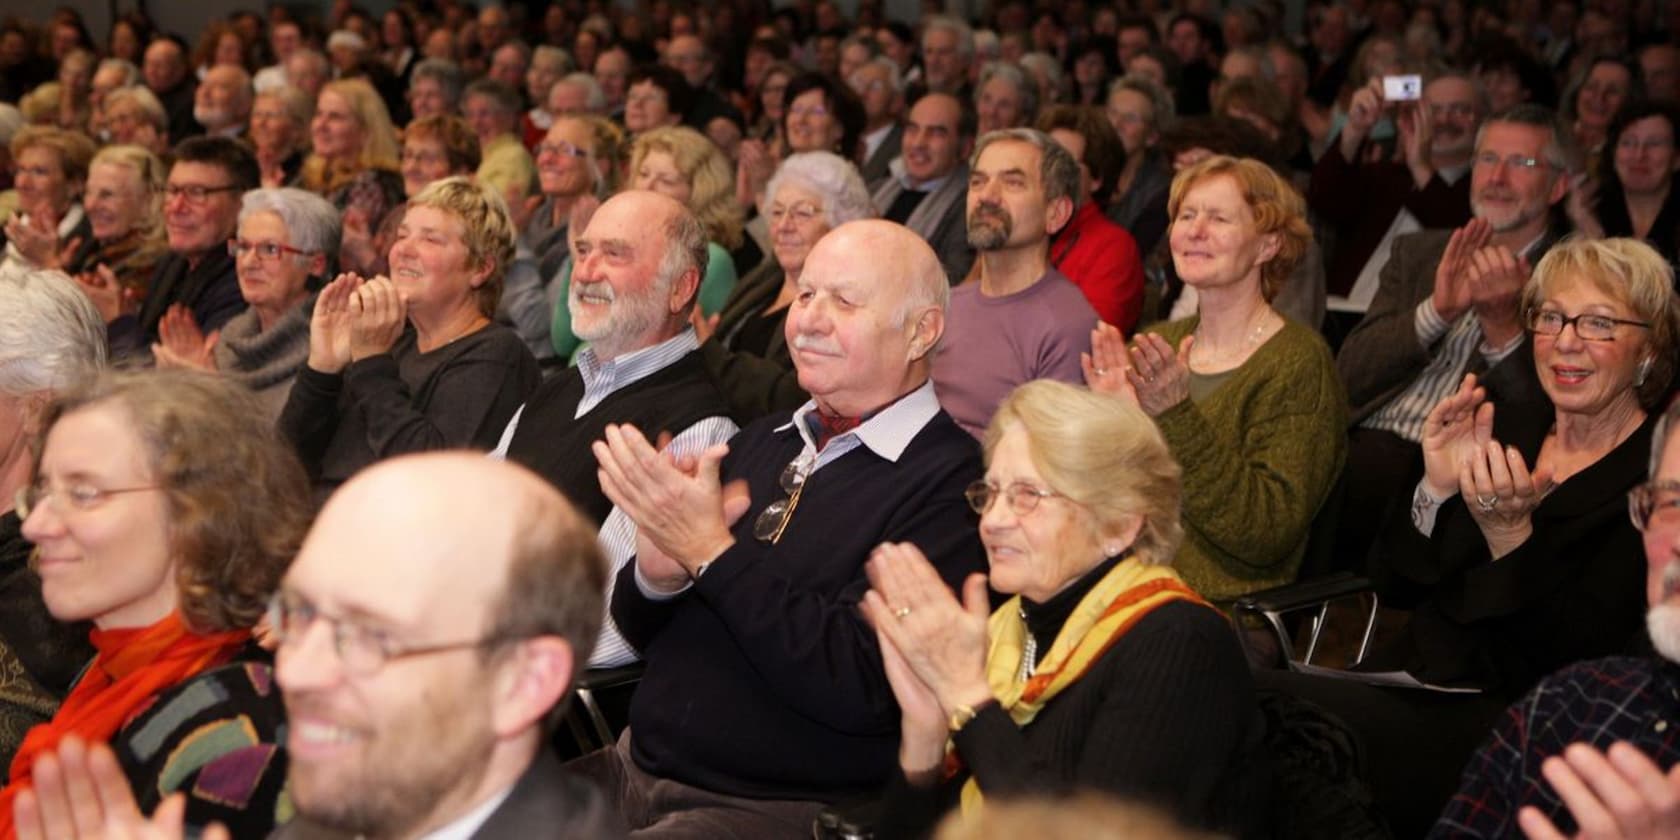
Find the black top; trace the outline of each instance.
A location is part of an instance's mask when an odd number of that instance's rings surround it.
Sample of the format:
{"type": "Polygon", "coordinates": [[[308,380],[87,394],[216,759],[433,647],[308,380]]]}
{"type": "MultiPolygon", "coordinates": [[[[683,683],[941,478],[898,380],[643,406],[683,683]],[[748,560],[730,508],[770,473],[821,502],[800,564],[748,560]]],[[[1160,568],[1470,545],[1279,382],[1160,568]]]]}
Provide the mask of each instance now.
{"type": "Polygon", "coordinates": [[[742,427],[774,411],[793,411],[809,398],[799,385],[784,331],[787,307],[765,318],[763,310],[775,301],[785,283],[785,274],[775,259],[769,259],[740,279],[719,313],[715,334],[702,345],[701,352],[706,368],[728,401],[732,418],[742,427]]]}
{"type": "Polygon", "coordinates": [[[41,579],[27,565],[34,546],[20,534],[21,522],[14,510],[0,516],[0,766],[8,766],[28,729],[49,720],[76,677],[95,655],[88,637],[88,623],[62,624],[50,614],[43,600],[41,579]]]}
{"type": "Polygon", "coordinates": [[[663,431],[675,435],[707,417],[728,416],[728,406],[703,368],[697,352],[690,352],[654,373],[614,391],[580,418],[574,415],[586,392],[581,372],[575,366],[543,383],[526,403],[506,454],[508,459],[526,465],[555,485],[569,500],[596,523],[603,522],[613,506],[600,487],[591,445],[603,437],[606,425],[628,423],[642,432],[651,442],[663,431]]]}
{"type": "MultiPolygon", "coordinates": [[[[1515,551],[1495,561],[1461,497],[1455,496],[1439,509],[1432,537],[1425,537],[1411,524],[1409,500],[1394,506],[1372,568],[1385,604],[1412,609],[1403,633],[1370,655],[1364,667],[1380,671],[1400,668],[1427,682],[1479,687],[1508,702],[1547,674],[1570,663],[1627,651],[1642,634],[1646,604],[1643,542],[1628,517],[1626,493],[1645,479],[1655,414],[1609,454],[1556,487],[1533,513],[1533,535],[1515,551]]],[[[1520,450],[1528,464],[1533,464],[1552,423],[1553,415],[1502,411],[1496,414],[1495,438],[1520,450]]]]}
{"type": "Polygon", "coordinates": [[[618,574],[611,612],[625,639],[642,654],[648,665],[631,705],[632,757],[641,768],[656,775],[727,795],[829,801],[878,791],[892,772],[897,747],[899,714],[873,631],[857,611],[868,584],[863,565],[881,541],[915,542],[953,589],[984,564],[976,520],[962,493],[982,472],[977,443],[941,410],[916,434],[895,464],[861,445],[813,472],[778,544],[754,539],[753,523],[768,504],[783,497],[778,476],[801,451],[802,441],[783,412],[754,423],[735,437],[721,470],[723,481],[746,479],[753,505],[732,527],[735,543],[712,563],[690,590],[668,601],[642,597],[630,563],[618,574]]]}
{"type": "Polygon", "coordinates": [[[965,769],[934,787],[912,787],[899,772],[888,790],[876,836],[881,839],[926,836],[944,812],[958,803],[962,786],[974,773],[986,798],[1027,795],[1067,795],[1078,789],[1097,789],[1164,808],[1185,824],[1246,837],[1264,835],[1269,795],[1265,765],[1259,749],[1263,728],[1247,663],[1227,622],[1218,612],[1193,602],[1177,601],[1156,607],[1096,660],[1084,676],[1058,694],[1023,729],[996,703],[986,705],[952,740],[965,769]]]}
{"type": "Polygon", "coordinates": [[[452,448],[493,449],[514,412],[536,388],[541,376],[536,361],[517,334],[501,325],[492,324],[425,354],[418,349],[416,331],[408,327],[390,352],[351,363],[341,374],[324,374],[306,366],[301,370],[278,420],[279,429],[295,446],[322,497],[366,465],[400,454],[452,448]]]}
{"type": "Polygon", "coordinates": [[[1087,594],[1125,557],[1130,556],[1129,552],[1105,560],[1066,588],[1054,595],[1042,604],[1035,603],[1023,595],[1020,602],[1021,615],[1027,631],[1036,643],[1033,666],[1049,651],[1069,616],[1087,594]]]}
{"type": "Polygon", "coordinates": [[[184,254],[172,252],[159,263],[147,287],[148,291],[137,313],[132,316],[121,316],[109,325],[108,332],[112,354],[119,357],[146,354],[152,342],[156,342],[159,322],[170,306],[179,303],[188,308],[199,326],[207,335],[247,308],[238,284],[235,262],[225,249],[218,246],[203,255],[195,267],[184,254]]]}
{"type": "Polygon", "coordinates": [[[930,193],[926,190],[903,189],[895,198],[882,217],[886,220],[902,224],[906,221],[925,197],[930,193]]]}

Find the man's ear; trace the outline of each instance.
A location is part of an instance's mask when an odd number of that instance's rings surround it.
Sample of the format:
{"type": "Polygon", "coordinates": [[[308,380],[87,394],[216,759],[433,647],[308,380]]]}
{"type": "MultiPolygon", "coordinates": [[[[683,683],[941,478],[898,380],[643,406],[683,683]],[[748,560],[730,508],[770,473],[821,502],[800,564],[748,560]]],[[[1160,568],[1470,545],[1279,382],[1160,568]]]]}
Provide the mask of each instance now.
{"type": "Polygon", "coordinates": [[[916,319],[908,347],[908,359],[913,362],[926,357],[936,346],[943,333],[944,327],[944,312],[936,306],[924,309],[916,319]]]}
{"type": "Polygon", "coordinates": [[[1046,206],[1045,223],[1045,234],[1052,236],[1059,232],[1069,221],[1073,213],[1073,202],[1071,198],[1063,196],[1053,200],[1046,206]]]}
{"type": "Polygon", "coordinates": [[[544,635],[520,641],[516,649],[503,654],[497,666],[491,714],[492,727],[498,737],[507,738],[534,727],[539,727],[552,709],[566,698],[577,665],[572,647],[560,637],[544,635]]]}
{"type": "Polygon", "coordinates": [[[697,295],[701,281],[700,272],[696,269],[690,268],[677,278],[673,284],[668,303],[669,311],[673,314],[683,311],[691,303],[698,308],[697,295]]]}

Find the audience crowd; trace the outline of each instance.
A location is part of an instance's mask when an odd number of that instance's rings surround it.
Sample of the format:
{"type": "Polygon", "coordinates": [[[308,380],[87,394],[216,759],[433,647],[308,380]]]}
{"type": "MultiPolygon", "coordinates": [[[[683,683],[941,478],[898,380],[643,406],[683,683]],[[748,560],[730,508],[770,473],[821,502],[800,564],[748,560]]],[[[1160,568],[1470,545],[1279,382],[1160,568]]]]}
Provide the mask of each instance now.
{"type": "Polygon", "coordinates": [[[1680,136],[1680,4],[1605,0],[992,1],[896,20],[879,0],[551,2],[401,0],[381,12],[336,1],[264,6],[173,33],[131,10],[98,33],[71,7],[0,16],[0,837],[696,838],[1094,836],[1121,825],[1162,837],[1680,837],[1680,136]]]}

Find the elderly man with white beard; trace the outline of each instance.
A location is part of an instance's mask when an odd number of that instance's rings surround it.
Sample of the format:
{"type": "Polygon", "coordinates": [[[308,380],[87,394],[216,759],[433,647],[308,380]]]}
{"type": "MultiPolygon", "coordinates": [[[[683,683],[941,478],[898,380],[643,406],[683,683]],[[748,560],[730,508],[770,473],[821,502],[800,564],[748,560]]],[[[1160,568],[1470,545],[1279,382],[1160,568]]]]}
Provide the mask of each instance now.
{"type": "Polygon", "coordinates": [[[1680,434],[1680,402],[1670,406],[1653,435],[1651,480],[1630,493],[1630,515],[1642,532],[1647,564],[1647,627],[1655,655],[1608,658],[1578,663],[1548,677],[1509,709],[1489,739],[1467,765],[1459,789],[1431,833],[1431,837],[1512,837],[1519,830],[1533,840],[1561,838],[1680,838],[1680,434]]]}

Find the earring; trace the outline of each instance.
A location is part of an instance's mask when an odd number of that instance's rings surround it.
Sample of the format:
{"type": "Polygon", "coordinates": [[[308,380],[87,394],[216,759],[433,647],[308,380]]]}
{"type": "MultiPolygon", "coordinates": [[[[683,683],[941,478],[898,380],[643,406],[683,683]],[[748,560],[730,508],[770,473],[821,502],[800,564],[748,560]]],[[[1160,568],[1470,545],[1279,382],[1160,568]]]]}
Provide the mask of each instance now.
{"type": "Polygon", "coordinates": [[[1636,375],[1633,383],[1635,387],[1640,387],[1644,385],[1654,361],[1654,356],[1647,356],[1641,361],[1636,369],[1636,375]]]}
{"type": "Polygon", "coordinates": [[[1104,548],[1105,557],[1111,559],[1120,555],[1124,550],[1123,548],[1110,544],[1104,548]]]}

